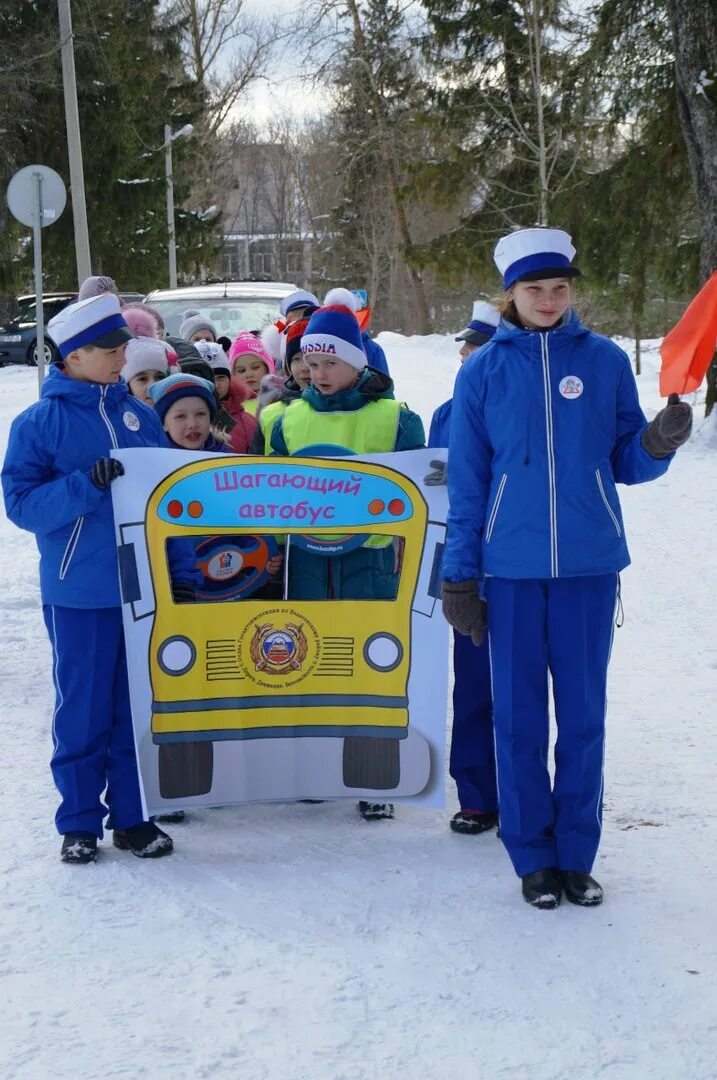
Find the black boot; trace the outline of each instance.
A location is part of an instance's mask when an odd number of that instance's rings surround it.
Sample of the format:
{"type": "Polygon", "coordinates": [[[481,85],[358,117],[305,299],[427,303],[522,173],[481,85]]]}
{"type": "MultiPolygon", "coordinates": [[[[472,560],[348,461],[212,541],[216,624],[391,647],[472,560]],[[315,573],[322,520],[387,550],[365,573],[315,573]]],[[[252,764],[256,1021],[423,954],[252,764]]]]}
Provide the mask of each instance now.
{"type": "Polygon", "coordinates": [[[599,883],[586,872],[574,871],[561,871],[562,883],[566,898],[572,903],[582,906],[596,906],[602,903],[603,897],[603,891],[599,883]]]}
{"type": "Polygon", "coordinates": [[[522,894],[526,902],[539,909],[548,910],[556,908],[560,902],[562,891],[561,877],[558,871],[552,867],[544,870],[539,870],[522,877],[522,894]]]}
{"type": "Polygon", "coordinates": [[[113,842],[115,847],[121,850],[128,850],[139,858],[159,858],[169,854],[173,851],[173,843],[170,837],[152,822],[143,822],[135,826],[125,829],[115,829],[113,835],[113,842]]]}
{"type": "Polygon", "coordinates": [[[94,862],[96,858],[98,839],[96,835],[82,831],[75,831],[64,834],[61,850],[61,861],[66,863],[83,864],[94,862]]]}
{"type": "Polygon", "coordinates": [[[498,812],[488,812],[465,810],[461,810],[454,815],[450,822],[450,827],[453,832],[474,835],[493,829],[498,823],[498,812]]]}
{"type": "Polygon", "coordinates": [[[389,803],[373,803],[366,801],[359,801],[358,806],[359,812],[364,820],[371,821],[385,819],[393,819],[394,815],[394,805],[389,803]]]}
{"type": "Polygon", "coordinates": [[[184,822],[186,814],[184,810],[177,810],[171,811],[162,812],[154,816],[151,820],[156,821],[178,823],[184,822]]]}

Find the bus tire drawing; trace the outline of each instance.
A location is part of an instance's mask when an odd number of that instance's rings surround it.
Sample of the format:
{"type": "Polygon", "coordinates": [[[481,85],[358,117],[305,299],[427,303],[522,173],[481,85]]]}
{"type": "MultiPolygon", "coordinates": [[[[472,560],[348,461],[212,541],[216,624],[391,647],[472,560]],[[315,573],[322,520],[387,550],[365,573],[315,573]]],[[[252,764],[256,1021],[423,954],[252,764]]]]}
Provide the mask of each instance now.
{"type": "Polygon", "coordinates": [[[208,793],[212,785],[213,743],[228,740],[339,738],[343,740],[341,774],[335,778],[336,796],[355,790],[419,794],[430,780],[430,753],[425,738],[414,730],[411,739],[423,749],[403,756],[402,745],[409,735],[408,683],[410,671],[413,613],[431,614],[434,607],[443,527],[429,522],[426,501],[411,479],[385,466],[350,459],[215,457],[182,466],[163,479],[149,497],[143,529],[147,566],[138,570],[135,549],[139,547],[138,523],[120,527],[120,571],[124,601],[131,605],[134,620],[152,617],[148,656],[152,703],[151,734],[159,753],[159,786],[162,799],[174,800],[208,793]],[[365,534],[367,546],[390,548],[396,553],[396,592],[390,599],[263,599],[250,596],[238,601],[175,602],[167,551],[179,542],[208,534],[231,537],[244,532],[286,537],[290,557],[292,536],[313,536],[325,551],[347,534],[365,534]]]}

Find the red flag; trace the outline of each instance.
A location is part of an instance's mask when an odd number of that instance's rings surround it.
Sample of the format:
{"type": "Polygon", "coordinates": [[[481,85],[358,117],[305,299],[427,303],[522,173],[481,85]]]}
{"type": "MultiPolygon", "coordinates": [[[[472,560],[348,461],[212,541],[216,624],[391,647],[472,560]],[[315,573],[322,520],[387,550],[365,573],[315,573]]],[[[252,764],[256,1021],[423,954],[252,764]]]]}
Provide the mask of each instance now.
{"type": "Polygon", "coordinates": [[[667,398],[671,393],[684,394],[695,391],[700,385],[714,356],[717,340],[717,271],[715,271],[701,290],[693,299],[677,324],[664,338],[660,350],[662,361],[660,376],[660,395],[667,398]]]}

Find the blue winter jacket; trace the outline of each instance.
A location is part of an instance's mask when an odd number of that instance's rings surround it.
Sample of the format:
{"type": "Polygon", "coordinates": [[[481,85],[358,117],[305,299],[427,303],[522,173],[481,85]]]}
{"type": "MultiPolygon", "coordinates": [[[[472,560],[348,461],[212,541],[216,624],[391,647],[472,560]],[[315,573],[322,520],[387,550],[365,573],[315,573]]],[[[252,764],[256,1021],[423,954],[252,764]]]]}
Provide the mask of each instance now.
{"type": "Polygon", "coordinates": [[[368,361],[368,365],[386,375],[390,375],[386,356],[382,347],[373,339],[367,331],[362,331],[361,336],[362,342],[368,361]]]}
{"type": "Polygon", "coordinates": [[[452,406],[452,399],[449,399],[435,410],[431,422],[427,446],[430,448],[449,448],[449,443],[452,406]]]}
{"type": "MultiPolygon", "coordinates": [[[[91,483],[90,468],[100,457],[107,457],[112,449],[169,445],[156,412],[130,395],[125,382],[103,386],[71,379],[54,366],[43,384],[41,398],[13,421],[1,478],[7,516],[14,524],[35,534],[40,554],[40,583],[43,603],[74,608],[106,608],[120,605],[117,553],[110,488],[100,490],[91,483]]],[[[173,579],[195,580],[193,560],[180,568],[173,559],[173,579]]]]}
{"type": "Polygon", "coordinates": [[[526,331],[502,320],[495,337],[468,358],[458,375],[453,399],[448,472],[450,510],[442,576],[451,582],[477,578],[481,573],[506,578],[538,579],[605,574],[621,570],[630,562],[615,483],[636,484],[654,479],[667,472],[672,456],[658,461],[645,451],[640,441],[647,422],[640,407],[635,379],[627,355],[608,339],[588,331],[571,311],[560,326],[547,332],[526,331]]]}

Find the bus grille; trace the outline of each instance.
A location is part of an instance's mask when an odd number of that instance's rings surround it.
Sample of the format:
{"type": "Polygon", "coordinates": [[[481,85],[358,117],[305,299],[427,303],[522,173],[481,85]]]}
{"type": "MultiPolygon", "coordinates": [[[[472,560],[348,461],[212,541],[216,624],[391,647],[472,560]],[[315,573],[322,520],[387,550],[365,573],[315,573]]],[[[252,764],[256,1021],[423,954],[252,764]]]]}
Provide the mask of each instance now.
{"type": "Polygon", "coordinates": [[[245,678],[241,665],[239,653],[239,641],[235,639],[214,639],[206,642],[206,675],[207,681],[233,680],[245,678]]]}
{"type": "Polygon", "coordinates": [[[316,676],[333,677],[341,676],[346,677],[354,676],[354,653],[355,639],[351,637],[324,637],[322,641],[320,660],[315,671],[316,676]]]}

